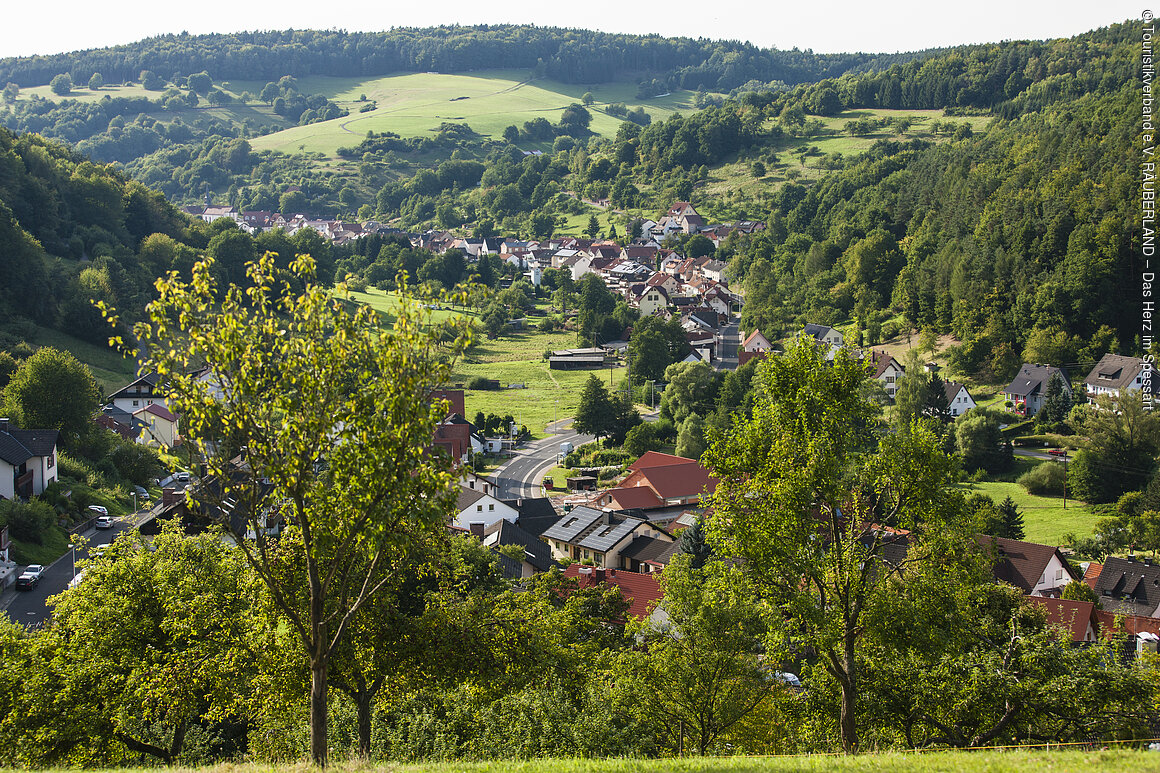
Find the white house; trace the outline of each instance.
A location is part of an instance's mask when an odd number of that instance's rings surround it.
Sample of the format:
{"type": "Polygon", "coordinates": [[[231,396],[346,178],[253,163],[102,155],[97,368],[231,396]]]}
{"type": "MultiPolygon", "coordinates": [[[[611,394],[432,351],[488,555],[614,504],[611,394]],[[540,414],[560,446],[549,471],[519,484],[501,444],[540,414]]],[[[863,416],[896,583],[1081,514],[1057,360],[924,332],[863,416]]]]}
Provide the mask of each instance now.
{"type": "Polygon", "coordinates": [[[12,500],[17,497],[28,498],[43,493],[47,485],[57,479],[57,446],[59,439],[59,431],[42,429],[22,430],[17,428],[6,418],[0,418],[0,498],[12,500]]]}
{"type": "Polygon", "coordinates": [[[1013,380],[1004,391],[1005,398],[1013,404],[1017,412],[1029,417],[1035,415],[1041,409],[1050,382],[1053,377],[1059,377],[1063,389],[1069,396],[1073,393],[1065,373],[1059,368],[1048,365],[1025,363],[1013,380]]]}
{"type": "Polygon", "coordinates": [[[1148,381],[1152,381],[1152,366],[1140,358],[1109,354],[1104,355],[1084,380],[1084,390],[1093,398],[1102,395],[1116,396],[1125,391],[1140,391],[1148,381]]]}
{"type": "Polygon", "coordinates": [[[978,406],[964,384],[952,381],[945,381],[944,388],[951,417],[957,417],[978,406]]]}
{"type": "Polygon", "coordinates": [[[807,323],[804,327],[802,334],[813,338],[818,342],[834,348],[841,348],[844,344],[844,336],[838,331],[829,326],[807,323]]]}
{"type": "Polygon", "coordinates": [[[873,367],[873,378],[881,383],[888,396],[893,400],[898,392],[900,378],[905,374],[905,368],[896,358],[885,352],[871,352],[871,363],[873,367]]]}
{"type": "Polygon", "coordinates": [[[473,525],[481,526],[486,529],[500,520],[505,520],[515,524],[519,515],[518,511],[490,494],[485,494],[482,490],[460,486],[456,507],[457,513],[452,525],[469,531],[473,525]]]}
{"type": "Polygon", "coordinates": [[[139,409],[155,403],[165,405],[165,401],[158,390],[159,375],[154,372],[144,374],[109,397],[109,403],[130,414],[136,413],[139,409]]]}

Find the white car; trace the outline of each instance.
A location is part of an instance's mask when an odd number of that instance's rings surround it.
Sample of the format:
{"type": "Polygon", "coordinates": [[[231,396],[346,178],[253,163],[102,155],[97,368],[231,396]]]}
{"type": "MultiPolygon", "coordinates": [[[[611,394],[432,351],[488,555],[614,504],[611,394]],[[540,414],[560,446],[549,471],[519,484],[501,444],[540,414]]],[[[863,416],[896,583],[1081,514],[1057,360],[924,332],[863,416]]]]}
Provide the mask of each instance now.
{"type": "Polygon", "coordinates": [[[90,505],[87,509],[91,512],[97,515],[102,516],[107,516],[108,512],[107,508],[99,505],[90,505]]]}
{"type": "Polygon", "coordinates": [[[114,519],[107,515],[103,515],[96,518],[95,528],[99,530],[110,529],[113,527],[114,519]]]}

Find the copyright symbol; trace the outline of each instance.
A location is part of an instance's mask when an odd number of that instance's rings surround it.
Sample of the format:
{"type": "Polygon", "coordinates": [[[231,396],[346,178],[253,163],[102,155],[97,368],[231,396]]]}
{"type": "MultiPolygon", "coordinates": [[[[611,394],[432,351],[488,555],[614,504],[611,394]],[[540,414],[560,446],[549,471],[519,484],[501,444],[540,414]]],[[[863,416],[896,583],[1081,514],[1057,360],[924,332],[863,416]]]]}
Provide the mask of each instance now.
{"type": "Polygon", "coordinates": [[[1149,10],[1145,10],[1142,14],[1142,19],[1147,22],[1152,21],[1153,17],[1153,13],[1149,10]]]}

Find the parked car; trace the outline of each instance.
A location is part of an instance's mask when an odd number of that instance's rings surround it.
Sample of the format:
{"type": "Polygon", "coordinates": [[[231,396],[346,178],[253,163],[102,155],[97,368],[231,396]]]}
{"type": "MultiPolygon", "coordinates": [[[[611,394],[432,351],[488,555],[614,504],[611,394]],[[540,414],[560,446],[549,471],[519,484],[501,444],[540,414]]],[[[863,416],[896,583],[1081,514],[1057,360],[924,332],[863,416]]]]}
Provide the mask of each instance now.
{"type": "Polygon", "coordinates": [[[190,480],[190,473],[185,471],[179,471],[174,474],[174,480],[179,482],[188,483],[190,480]]]}
{"type": "Polygon", "coordinates": [[[108,512],[107,508],[99,505],[91,505],[87,508],[90,512],[100,516],[107,516],[108,512]]]}
{"type": "Polygon", "coordinates": [[[1064,448],[1051,448],[1046,452],[1052,455],[1059,456],[1067,456],[1068,450],[1064,448]]]}
{"type": "Polygon", "coordinates": [[[111,529],[115,520],[107,515],[103,515],[96,518],[95,528],[99,530],[111,529]]]}
{"type": "Polygon", "coordinates": [[[141,486],[134,486],[134,491],[137,495],[139,499],[144,500],[148,500],[150,496],[148,490],[141,486]]]}
{"type": "Polygon", "coordinates": [[[39,582],[44,570],[43,565],[29,565],[22,574],[18,576],[15,586],[17,590],[30,590],[38,586],[39,582]]]}

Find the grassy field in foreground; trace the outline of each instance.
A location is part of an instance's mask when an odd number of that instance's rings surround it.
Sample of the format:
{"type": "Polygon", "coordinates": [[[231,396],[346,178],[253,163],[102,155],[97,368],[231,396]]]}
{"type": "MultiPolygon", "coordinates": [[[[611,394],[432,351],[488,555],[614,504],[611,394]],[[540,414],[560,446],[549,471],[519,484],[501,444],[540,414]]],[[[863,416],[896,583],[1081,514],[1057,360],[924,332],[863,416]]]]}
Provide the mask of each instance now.
{"type": "MultiPolygon", "coordinates": [[[[329,768],[337,773],[524,773],[718,773],[929,773],[1101,773],[1105,771],[1120,773],[1153,773],[1160,770],[1160,752],[1120,750],[1108,751],[989,751],[868,754],[851,757],[822,755],[761,758],[733,757],[729,758],[631,759],[594,760],[558,759],[503,762],[455,762],[414,764],[335,762],[329,768]]],[[[305,773],[319,770],[305,763],[278,766],[266,764],[221,765],[211,768],[168,768],[173,773],[305,773]]]]}

